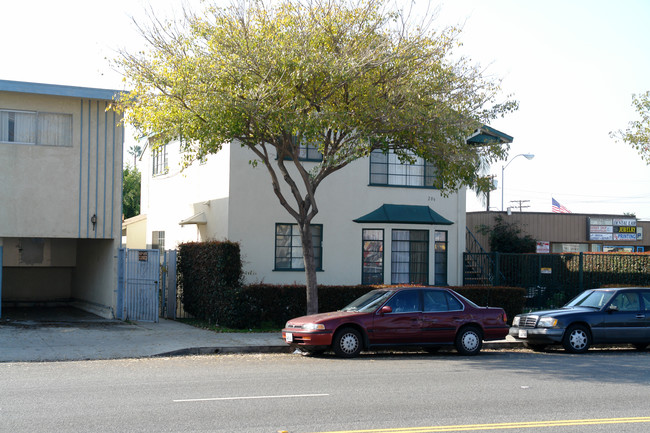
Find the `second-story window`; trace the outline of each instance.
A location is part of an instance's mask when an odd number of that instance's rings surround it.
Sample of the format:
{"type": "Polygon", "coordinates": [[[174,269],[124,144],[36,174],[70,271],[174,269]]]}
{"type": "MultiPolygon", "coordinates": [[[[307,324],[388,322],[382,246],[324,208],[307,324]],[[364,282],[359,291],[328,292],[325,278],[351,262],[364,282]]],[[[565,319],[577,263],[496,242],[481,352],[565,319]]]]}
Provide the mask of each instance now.
{"type": "Polygon", "coordinates": [[[304,161],[313,161],[317,162],[322,161],[323,155],[319,151],[317,146],[310,144],[301,144],[299,147],[299,160],[304,161]]]}
{"type": "Polygon", "coordinates": [[[165,174],[168,172],[167,144],[164,144],[152,150],[152,175],[155,176],[165,174]]]}
{"type": "Polygon", "coordinates": [[[392,151],[385,153],[380,150],[374,150],[370,156],[370,185],[377,185],[414,187],[435,188],[434,184],[436,177],[436,171],[434,165],[426,161],[420,157],[416,157],[412,164],[406,163],[402,163],[397,155],[392,151]]]}
{"type": "Polygon", "coordinates": [[[63,113],[51,113],[22,111],[0,110],[0,142],[23,144],[58,146],[72,146],[72,115],[63,113]]]}

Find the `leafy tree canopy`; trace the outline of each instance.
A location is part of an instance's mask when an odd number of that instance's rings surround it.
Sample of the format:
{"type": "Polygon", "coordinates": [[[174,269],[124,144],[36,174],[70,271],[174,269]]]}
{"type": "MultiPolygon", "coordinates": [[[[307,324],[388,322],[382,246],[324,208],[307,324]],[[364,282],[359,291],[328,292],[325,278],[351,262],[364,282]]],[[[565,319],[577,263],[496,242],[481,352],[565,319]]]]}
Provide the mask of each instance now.
{"type": "Polygon", "coordinates": [[[133,145],[129,147],[128,152],[129,155],[133,156],[134,160],[132,161],[134,162],[133,167],[137,167],[137,158],[141,155],[142,151],[142,149],[140,145],[133,145]]]}
{"type": "Polygon", "coordinates": [[[123,170],[123,210],[124,218],[130,218],[140,214],[141,175],[140,172],[135,167],[131,168],[127,165],[123,170]]]}
{"type": "Polygon", "coordinates": [[[637,150],[645,161],[650,165],[650,91],[637,95],[633,95],[633,105],[636,111],[639,115],[641,119],[630,122],[626,131],[618,130],[620,131],[610,133],[611,136],[627,143],[637,150]]]}
{"type": "Polygon", "coordinates": [[[478,65],[454,54],[460,31],[452,27],[436,29],[430,13],[414,24],[406,11],[389,9],[385,0],[280,0],[270,3],[260,0],[248,0],[224,8],[210,6],[200,13],[186,12],[182,20],[165,23],[152,16],[150,25],[139,27],[149,47],[138,53],[122,52],[116,63],[132,91],[120,101],[126,111],[124,118],[148,136],[157,135],[160,143],[181,139],[187,164],[219,151],[224,143],[237,142],[254,152],[254,163],[261,162],[269,172],[274,194],[299,224],[305,260],[308,292],[308,311],[314,311],[316,288],[309,223],[318,212],[315,192],[323,179],[374,150],[395,151],[405,163],[418,155],[437,167],[437,185],[445,194],[465,185],[484,187],[477,173],[479,163],[503,159],[508,148],[498,144],[475,147],[468,146],[464,140],[479,126],[518,107],[515,101],[499,99],[499,80],[485,75],[478,65]],[[322,162],[305,166],[299,160],[300,145],[316,146],[323,156],[322,162]]]}
{"type": "Polygon", "coordinates": [[[527,234],[523,234],[522,229],[514,222],[511,223],[504,220],[503,216],[495,216],[495,225],[491,227],[483,226],[479,228],[479,232],[489,236],[490,248],[491,252],[512,253],[532,253],[536,252],[536,240],[527,234]]]}
{"type": "Polygon", "coordinates": [[[325,176],[375,149],[393,148],[407,159],[414,154],[425,158],[437,165],[440,187],[453,191],[463,184],[474,185],[479,152],[488,162],[503,157],[506,149],[498,144],[479,149],[465,145],[465,139],[475,128],[516,107],[514,102],[495,103],[500,82],[484,75],[481,69],[463,58],[454,59],[452,50],[458,46],[459,29],[454,28],[434,29],[431,16],[416,25],[409,25],[403,12],[387,10],[383,0],[338,1],[334,0],[281,0],[271,5],[255,0],[226,8],[208,7],[203,14],[186,13],[183,22],[162,23],[154,19],[151,27],[140,27],[150,49],[136,54],[123,53],[118,62],[132,90],[127,101],[127,119],[148,134],[159,134],[165,141],[185,137],[187,154],[199,158],[218,151],[223,143],[236,139],[248,146],[266,163],[271,146],[284,158],[296,157],[299,143],[315,143],[324,156],[322,164],[309,175],[316,186],[325,176]]]}

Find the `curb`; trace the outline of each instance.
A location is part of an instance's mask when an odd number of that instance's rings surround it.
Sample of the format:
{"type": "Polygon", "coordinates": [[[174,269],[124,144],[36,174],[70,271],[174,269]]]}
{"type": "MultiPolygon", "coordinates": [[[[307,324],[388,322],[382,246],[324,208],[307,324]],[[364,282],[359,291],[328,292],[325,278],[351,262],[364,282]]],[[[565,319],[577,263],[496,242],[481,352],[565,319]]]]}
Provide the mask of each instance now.
{"type": "Polygon", "coordinates": [[[285,346],[235,346],[213,347],[198,347],[182,349],[153,355],[153,357],[167,357],[178,356],[201,355],[224,354],[251,353],[291,353],[292,351],[289,345],[285,346]]]}
{"type": "MultiPolygon", "coordinates": [[[[249,354],[258,353],[262,354],[279,353],[291,353],[295,350],[288,346],[230,346],[208,347],[196,347],[176,350],[153,355],[151,357],[166,357],[181,356],[202,355],[225,354],[249,354]]],[[[492,341],[483,343],[483,349],[489,349],[493,350],[504,349],[517,349],[525,347],[523,342],[492,341]]]]}

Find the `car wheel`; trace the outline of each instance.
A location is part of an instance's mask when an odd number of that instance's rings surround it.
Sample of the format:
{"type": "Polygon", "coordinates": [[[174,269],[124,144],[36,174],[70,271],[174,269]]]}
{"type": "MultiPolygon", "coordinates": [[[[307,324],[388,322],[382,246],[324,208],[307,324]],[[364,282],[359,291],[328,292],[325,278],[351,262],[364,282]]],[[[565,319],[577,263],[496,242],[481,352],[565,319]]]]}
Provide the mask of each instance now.
{"type": "Polygon", "coordinates": [[[472,326],[468,326],[461,329],[456,336],[455,343],[456,348],[459,354],[463,355],[472,356],[478,354],[482,347],[482,336],[479,328],[472,326]]]}
{"type": "Polygon", "coordinates": [[[563,338],[562,343],[565,350],[571,353],[586,353],[591,344],[591,336],[589,331],[584,325],[571,325],[566,331],[563,338]]]}
{"type": "Polygon", "coordinates": [[[545,350],[547,346],[543,344],[525,343],[524,342],[524,346],[527,348],[537,352],[541,352],[545,350]]]}
{"type": "Polygon", "coordinates": [[[648,343],[635,343],[637,344],[633,344],[633,345],[637,350],[642,351],[646,349],[648,345],[648,343]]]}
{"type": "Polygon", "coordinates": [[[352,328],[344,328],[336,332],[333,343],[332,348],[336,355],[343,357],[350,358],[357,356],[360,353],[362,345],[360,332],[352,328]]]}

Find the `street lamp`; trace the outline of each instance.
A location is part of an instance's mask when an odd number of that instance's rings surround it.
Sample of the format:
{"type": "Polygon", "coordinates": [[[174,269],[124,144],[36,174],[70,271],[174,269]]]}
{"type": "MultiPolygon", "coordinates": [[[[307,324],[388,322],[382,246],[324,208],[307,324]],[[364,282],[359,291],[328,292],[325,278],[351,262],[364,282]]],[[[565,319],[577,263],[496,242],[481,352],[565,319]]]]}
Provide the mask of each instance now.
{"type": "Polygon", "coordinates": [[[501,211],[505,210],[504,209],[504,172],[508,165],[515,159],[520,156],[524,156],[525,158],[529,160],[533,159],[535,155],[533,154],[519,154],[514,157],[504,166],[502,166],[502,173],[501,184],[502,194],[501,207],[501,211]]]}

